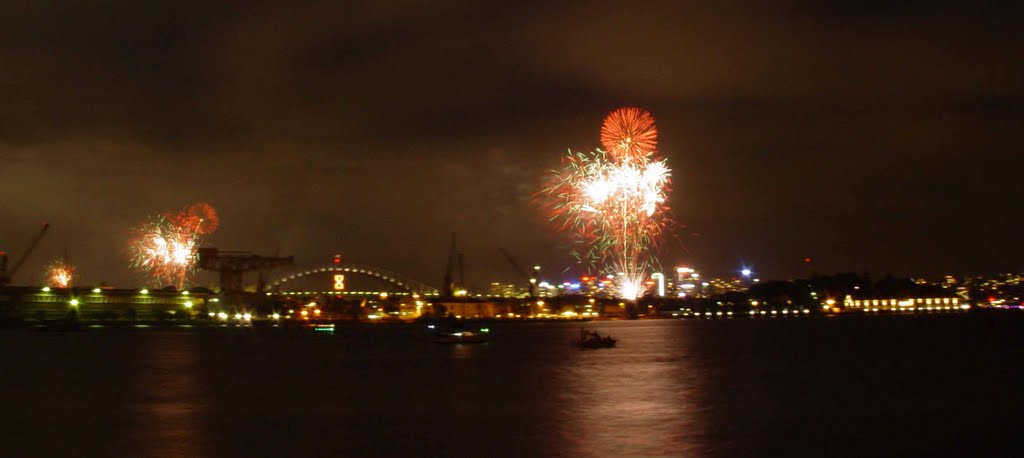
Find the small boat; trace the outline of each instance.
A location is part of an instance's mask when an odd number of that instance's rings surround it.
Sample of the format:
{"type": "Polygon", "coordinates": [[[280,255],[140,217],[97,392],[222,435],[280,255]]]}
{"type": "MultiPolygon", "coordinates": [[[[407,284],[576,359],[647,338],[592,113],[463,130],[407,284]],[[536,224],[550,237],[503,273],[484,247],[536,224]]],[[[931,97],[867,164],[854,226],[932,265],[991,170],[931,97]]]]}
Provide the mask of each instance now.
{"type": "Polygon", "coordinates": [[[464,330],[462,331],[440,331],[435,334],[434,339],[435,343],[453,344],[460,343],[483,343],[487,341],[487,336],[486,332],[476,332],[464,330]]]}
{"type": "Polygon", "coordinates": [[[490,329],[486,327],[471,325],[461,321],[449,320],[445,322],[433,322],[428,324],[427,328],[432,334],[432,339],[435,343],[446,344],[471,343],[483,343],[488,341],[490,329]]]}
{"type": "Polygon", "coordinates": [[[588,349],[611,348],[615,346],[617,340],[609,336],[602,336],[595,332],[588,332],[584,329],[581,329],[580,334],[580,339],[573,341],[574,345],[578,345],[581,349],[588,349]]]}

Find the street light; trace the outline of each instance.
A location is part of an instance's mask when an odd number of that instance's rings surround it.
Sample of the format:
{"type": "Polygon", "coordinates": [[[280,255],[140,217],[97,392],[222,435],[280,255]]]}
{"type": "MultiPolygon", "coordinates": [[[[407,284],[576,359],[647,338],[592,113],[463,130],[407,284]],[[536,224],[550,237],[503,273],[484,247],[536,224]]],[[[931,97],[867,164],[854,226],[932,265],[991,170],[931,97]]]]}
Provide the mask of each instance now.
{"type": "Polygon", "coordinates": [[[741,270],[741,274],[746,277],[750,277],[752,273],[752,272],[749,268],[745,268],[741,270]]]}

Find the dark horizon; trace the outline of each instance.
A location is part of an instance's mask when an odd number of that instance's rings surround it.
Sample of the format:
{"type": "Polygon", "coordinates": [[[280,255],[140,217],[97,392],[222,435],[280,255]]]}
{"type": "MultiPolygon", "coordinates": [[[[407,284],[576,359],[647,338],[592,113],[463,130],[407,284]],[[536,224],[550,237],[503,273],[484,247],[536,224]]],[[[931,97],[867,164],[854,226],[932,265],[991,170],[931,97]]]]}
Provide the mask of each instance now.
{"type": "MultiPolygon", "coordinates": [[[[568,2],[546,6],[406,3],[293,5],[288,3],[115,2],[0,5],[0,100],[0,164],[5,224],[0,225],[0,250],[17,257],[43,222],[53,224],[46,238],[15,278],[16,285],[40,280],[44,264],[67,253],[84,283],[141,284],[126,264],[130,228],[151,216],[203,200],[218,208],[222,226],[205,245],[266,255],[294,255],[299,265],[326,263],[337,252],[347,261],[376,265],[435,285],[442,282],[451,232],[457,232],[470,284],[482,290],[490,281],[520,281],[498,250],[505,247],[521,264],[541,264],[548,274],[574,268],[565,235],[557,233],[533,200],[546,172],[558,167],[565,152],[595,149],[602,118],[617,106],[645,106],[657,120],[660,150],[674,172],[670,202],[677,225],[658,256],[666,270],[686,264],[711,277],[730,277],[745,265],[767,280],[846,272],[929,277],[1023,271],[1024,245],[1018,242],[1024,108],[1019,6],[920,2],[860,5],[699,5],[568,2]]],[[[214,284],[216,275],[200,273],[196,284],[214,284]]]]}

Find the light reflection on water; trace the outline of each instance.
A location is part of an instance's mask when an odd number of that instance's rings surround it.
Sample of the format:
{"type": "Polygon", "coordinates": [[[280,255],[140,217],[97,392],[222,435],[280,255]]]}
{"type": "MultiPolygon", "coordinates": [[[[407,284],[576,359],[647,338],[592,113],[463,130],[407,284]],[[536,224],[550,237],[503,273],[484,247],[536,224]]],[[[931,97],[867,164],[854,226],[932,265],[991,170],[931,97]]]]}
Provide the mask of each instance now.
{"type": "Polygon", "coordinates": [[[587,327],[620,339],[616,348],[582,351],[569,345],[580,326],[567,323],[527,323],[492,326],[491,342],[480,345],[437,345],[418,327],[344,327],[334,337],[272,330],[243,333],[197,329],[189,331],[149,330],[40,335],[27,332],[0,332],[0,347],[14,350],[0,356],[0,451],[3,456],[839,456],[876,456],[883,442],[889,455],[1024,456],[1020,436],[1007,434],[1006,425],[1018,425],[1024,404],[1019,385],[1024,369],[1016,352],[1024,346],[1019,329],[1023,323],[973,318],[908,318],[885,320],[757,320],[600,322],[587,327]]]}
{"type": "Polygon", "coordinates": [[[132,446],[142,454],[150,456],[205,456],[210,454],[204,447],[206,429],[203,422],[207,406],[200,379],[199,348],[194,335],[184,334],[170,341],[156,340],[146,340],[142,342],[138,364],[139,372],[131,387],[133,401],[131,410],[134,414],[137,430],[128,436],[134,440],[132,446]]]}
{"type": "Polygon", "coordinates": [[[562,436],[567,447],[564,456],[668,456],[691,455],[702,448],[694,431],[699,431],[698,410],[695,398],[706,378],[689,365],[685,352],[687,335],[678,328],[662,326],[619,326],[606,329],[602,334],[612,333],[621,342],[613,349],[586,350],[570,354],[570,363],[562,373],[566,405],[562,436]]]}

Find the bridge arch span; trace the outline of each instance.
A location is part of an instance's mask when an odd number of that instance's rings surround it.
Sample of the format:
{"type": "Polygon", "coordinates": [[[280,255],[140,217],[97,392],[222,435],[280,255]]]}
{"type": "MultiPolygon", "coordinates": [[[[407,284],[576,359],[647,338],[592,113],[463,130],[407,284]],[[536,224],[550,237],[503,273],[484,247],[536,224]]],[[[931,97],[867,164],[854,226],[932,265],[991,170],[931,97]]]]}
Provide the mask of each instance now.
{"type": "Polygon", "coordinates": [[[409,278],[388,270],[368,265],[354,264],[328,264],[303,268],[282,274],[279,278],[270,281],[266,285],[269,290],[277,290],[290,281],[310,275],[335,272],[353,274],[358,274],[376,278],[382,280],[410,293],[417,293],[425,295],[439,295],[439,290],[424,283],[409,278]]]}

